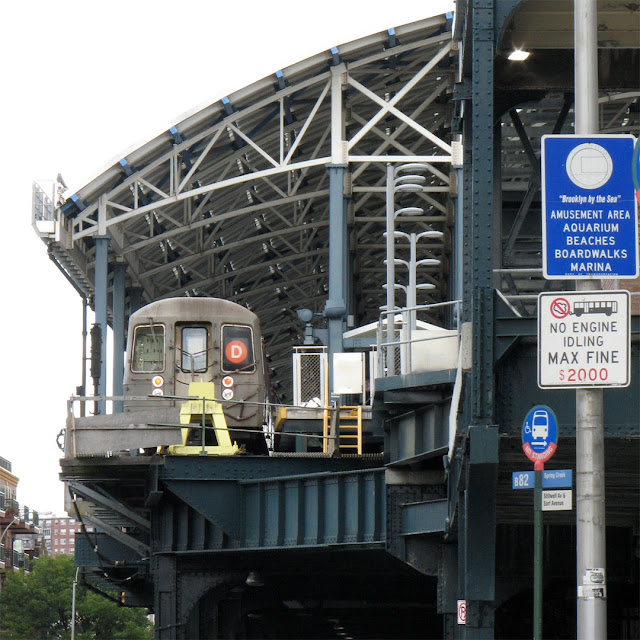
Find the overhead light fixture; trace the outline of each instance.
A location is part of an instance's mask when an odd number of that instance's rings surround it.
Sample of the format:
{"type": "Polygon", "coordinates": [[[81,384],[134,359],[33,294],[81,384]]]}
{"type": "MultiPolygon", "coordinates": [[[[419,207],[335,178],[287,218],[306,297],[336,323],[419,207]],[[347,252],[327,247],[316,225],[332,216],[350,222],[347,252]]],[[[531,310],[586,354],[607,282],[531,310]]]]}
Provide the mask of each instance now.
{"type": "Polygon", "coordinates": [[[530,52],[525,50],[519,49],[515,49],[509,54],[508,59],[512,61],[524,61],[530,56],[530,52]]]}
{"type": "Polygon", "coordinates": [[[262,574],[256,571],[250,571],[245,581],[246,585],[252,587],[260,587],[264,586],[264,580],[262,574]]]}

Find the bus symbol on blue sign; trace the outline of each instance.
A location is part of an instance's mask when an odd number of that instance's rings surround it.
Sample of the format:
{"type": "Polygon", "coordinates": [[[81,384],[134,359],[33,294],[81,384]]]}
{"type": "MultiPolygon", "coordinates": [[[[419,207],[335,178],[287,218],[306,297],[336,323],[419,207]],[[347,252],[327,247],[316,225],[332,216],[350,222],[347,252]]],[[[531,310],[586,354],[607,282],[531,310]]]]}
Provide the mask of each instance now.
{"type": "Polygon", "coordinates": [[[528,413],[523,424],[522,435],[523,449],[526,455],[531,461],[543,463],[552,457],[557,447],[557,422],[554,412],[548,407],[543,405],[539,405],[532,408],[528,413]]]}

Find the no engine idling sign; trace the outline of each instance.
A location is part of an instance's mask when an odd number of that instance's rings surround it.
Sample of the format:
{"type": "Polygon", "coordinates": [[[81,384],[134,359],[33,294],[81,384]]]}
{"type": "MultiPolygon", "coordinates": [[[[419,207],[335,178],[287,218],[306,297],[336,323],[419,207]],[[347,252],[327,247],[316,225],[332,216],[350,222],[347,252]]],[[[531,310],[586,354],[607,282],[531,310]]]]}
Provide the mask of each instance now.
{"type": "Polygon", "coordinates": [[[598,291],[593,293],[575,292],[541,293],[538,299],[538,383],[540,388],[599,388],[628,386],[630,382],[630,368],[629,293],[625,291],[598,291]]]}

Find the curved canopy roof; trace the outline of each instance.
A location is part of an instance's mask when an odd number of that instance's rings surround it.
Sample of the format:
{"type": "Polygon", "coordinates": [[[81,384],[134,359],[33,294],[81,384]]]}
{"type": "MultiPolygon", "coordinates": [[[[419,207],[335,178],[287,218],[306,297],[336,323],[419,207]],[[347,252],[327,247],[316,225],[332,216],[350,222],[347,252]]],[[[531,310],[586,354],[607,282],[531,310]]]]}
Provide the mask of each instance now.
{"type": "MultiPolygon", "coordinates": [[[[110,239],[110,260],[126,263],[128,288],[139,287],[144,302],[172,296],[211,296],[229,299],[249,307],[261,317],[267,350],[277,380],[279,371],[290,370],[291,344],[301,344],[304,330],[294,311],[304,307],[320,314],[326,301],[328,288],[328,163],[350,163],[344,190],[348,197],[350,245],[355,291],[347,306],[357,325],[376,320],[384,300],[385,214],[386,162],[427,159],[430,168],[423,191],[412,199],[422,202],[425,215],[408,223],[407,230],[446,230],[451,148],[449,144],[450,98],[456,67],[451,42],[451,19],[443,15],[359,39],[302,61],[199,110],[120,160],[60,204],[64,232],[57,243],[49,238],[50,249],[81,290],[91,296],[93,287],[94,236],[107,234],[110,239]]],[[[438,237],[425,244],[428,257],[442,259],[439,266],[430,267],[425,275],[436,287],[429,299],[439,300],[445,288],[445,241],[438,237]]]]}
{"type": "MultiPolygon", "coordinates": [[[[58,228],[41,232],[51,254],[82,294],[92,297],[96,235],[110,238],[110,261],[125,263],[127,289],[141,293],[143,303],[172,296],[209,296],[225,298],[247,306],[260,316],[273,375],[284,399],[290,394],[290,346],[303,343],[304,327],[294,312],[305,307],[320,315],[328,298],[329,177],[326,165],[347,165],[344,192],[348,209],[348,245],[352,290],[347,305],[352,327],[376,321],[385,299],[386,164],[418,163],[425,180],[420,190],[396,194],[395,208],[418,205],[424,212],[402,216],[402,230],[408,233],[438,230],[443,234],[422,237],[419,259],[425,259],[418,281],[434,286],[419,293],[418,304],[451,299],[450,265],[454,215],[450,194],[458,191],[451,169],[452,141],[461,129],[471,65],[466,49],[471,3],[458,0],[456,17],[442,15],[365,37],[299,62],[199,110],[130,153],[73,194],[65,193],[55,209],[42,193],[42,219],[58,217],[58,228]]],[[[503,255],[501,265],[540,269],[539,228],[526,216],[540,182],[535,168],[541,134],[559,130],[570,132],[573,83],[570,58],[564,50],[572,48],[571,0],[558,0],[551,15],[546,1],[500,2],[498,16],[504,26],[495,59],[496,118],[508,113],[502,121],[503,255]],[[513,48],[527,47],[535,52],[529,61],[513,67],[505,56],[513,48]],[[558,32],[551,38],[545,20],[558,32]]],[[[638,32],[624,28],[632,17],[625,2],[600,2],[610,37],[601,43],[605,72],[601,77],[601,130],[638,133],[638,32]],[[613,63],[625,59],[626,75],[613,63]]],[[[406,269],[398,268],[399,278],[406,277],[406,269]]]]}

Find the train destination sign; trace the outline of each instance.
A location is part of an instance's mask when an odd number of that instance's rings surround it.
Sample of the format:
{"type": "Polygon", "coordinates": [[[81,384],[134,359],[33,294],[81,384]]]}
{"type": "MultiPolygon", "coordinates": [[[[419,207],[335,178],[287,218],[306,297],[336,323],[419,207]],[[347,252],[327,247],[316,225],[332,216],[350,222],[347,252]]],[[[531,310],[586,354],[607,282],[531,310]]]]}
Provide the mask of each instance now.
{"type": "Polygon", "coordinates": [[[630,380],[630,317],[629,291],[596,291],[592,292],[542,292],[538,298],[538,384],[540,388],[600,388],[629,386],[630,380]]]}
{"type": "Polygon", "coordinates": [[[638,274],[638,229],[632,170],[633,149],[635,140],[632,135],[597,135],[586,137],[571,135],[548,135],[542,137],[542,222],[543,274],[546,279],[635,278],[638,274]]]}

